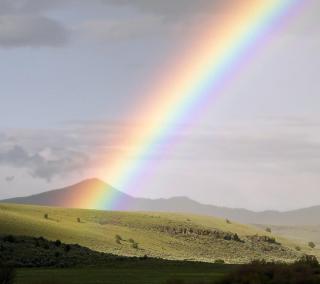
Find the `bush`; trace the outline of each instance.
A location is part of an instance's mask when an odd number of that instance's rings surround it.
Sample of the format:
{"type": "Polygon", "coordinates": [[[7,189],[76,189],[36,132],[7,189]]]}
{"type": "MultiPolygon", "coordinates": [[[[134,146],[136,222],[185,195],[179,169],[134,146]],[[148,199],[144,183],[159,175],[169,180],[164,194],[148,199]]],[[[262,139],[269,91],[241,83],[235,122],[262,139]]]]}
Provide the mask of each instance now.
{"type": "Polygon", "coordinates": [[[131,247],[135,249],[138,249],[138,243],[134,242],[135,243],[132,243],[131,247]]]}
{"type": "Polygon", "coordinates": [[[216,264],[223,264],[226,262],[222,259],[217,259],[213,262],[216,264]]]}
{"type": "Polygon", "coordinates": [[[45,219],[48,219],[49,218],[48,213],[45,213],[44,216],[45,219]]]}
{"type": "Polygon", "coordinates": [[[48,250],[50,248],[49,245],[50,244],[45,243],[43,246],[44,249],[48,250]]]}
{"type": "Polygon", "coordinates": [[[309,241],[308,246],[313,249],[314,248],[317,246],[313,243],[315,242],[310,242],[309,241]]]}
{"type": "Polygon", "coordinates": [[[120,244],[122,239],[122,237],[121,236],[117,234],[116,236],[115,234],[115,237],[116,243],[120,244]]]}
{"type": "Polygon", "coordinates": [[[226,219],[226,223],[229,224],[231,224],[231,221],[228,219],[226,219]]]}
{"type": "Polygon", "coordinates": [[[0,283],[3,284],[10,284],[14,283],[15,273],[15,269],[12,267],[10,267],[0,266],[0,283]]]}
{"type": "Polygon", "coordinates": [[[301,251],[301,247],[300,246],[296,246],[295,248],[297,251],[301,251]]]}
{"type": "Polygon", "coordinates": [[[71,247],[68,243],[67,246],[66,244],[64,248],[65,252],[69,252],[71,249],[71,247]]]}
{"type": "Polygon", "coordinates": [[[318,266],[315,266],[314,259],[313,257],[308,256],[307,259],[303,259],[293,264],[272,263],[268,263],[264,261],[255,261],[250,264],[242,265],[237,269],[233,271],[224,277],[221,281],[216,283],[223,284],[314,284],[319,283],[319,270],[318,266]]]}
{"type": "Polygon", "coordinates": [[[319,263],[316,257],[317,256],[311,255],[305,255],[303,256],[302,256],[299,260],[294,263],[298,264],[302,264],[307,265],[311,267],[319,267],[319,263]]]}
{"type": "Polygon", "coordinates": [[[271,233],[272,231],[270,227],[267,227],[265,230],[266,232],[271,233]]]}
{"type": "Polygon", "coordinates": [[[79,223],[81,223],[81,220],[78,216],[77,221],[79,223]]]}
{"type": "Polygon", "coordinates": [[[61,245],[62,244],[60,240],[56,240],[55,242],[55,246],[60,247],[61,245]]]}
{"type": "Polygon", "coordinates": [[[15,237],[12,235],[8,235],[4,237],[3,240],[5,242],[15,243],[16,241],[15,237]]]}
{"type": "Polygon", "coordinates": [[[239,242],[241,242],[241,240],[236,232],[233,236],[233,240],[239,242]]]}
{"type": "Polygon", "coordinates": [[[135,243],[135,242],[131,237],[128,241],[131,243],[135,243]]]}

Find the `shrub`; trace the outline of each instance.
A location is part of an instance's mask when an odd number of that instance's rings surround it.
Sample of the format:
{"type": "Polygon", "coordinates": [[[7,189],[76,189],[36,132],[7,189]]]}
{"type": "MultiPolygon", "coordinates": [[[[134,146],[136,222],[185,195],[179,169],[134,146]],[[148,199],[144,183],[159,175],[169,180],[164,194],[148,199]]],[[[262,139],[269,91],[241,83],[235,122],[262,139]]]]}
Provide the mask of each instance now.
{"type": "Polygon", "coordinates": [[[8,235],[4,237],[3,240],[5,242],[15,243],[16,241],[15,237],[12,235],[8,235]]]}
{"type": "Polygon", "coordinates": [[[135,243],[132,243],[131,247],[135,249],[138,249],[138,243],[134,242],[135,243]]]}
{"type": "Polygon", "coordinates": [[[118,235],[115,235],[115,237],[116,243],[120,244],[122,239],[120,235],[116,234],[118,235]]]}
{"type": "Polygon", "coordinates": [[[3,284],[12,284],[14,283],[15,273],[15,269],[12,267],[10,267],[0,266],[0,283],[3,284]]]}
{"type": "Polygon", "coordinates": [[[301,250],[300,246],[296,246],[295,248],[297,251],[301,251],[301,250]]]}
{"type": "Polygon", "coordinates": [[[49,246],[46,242],[43,246],[43,248],[48,250],[49,248],[49,246]]]}
{"type": "Polygon", "coordinates": [[[135,243],[135,242],[131,237],[128,241],[131,243],[135,243]]]}
{"type": "Polygon", "coordinates": [[[299,264],[303,264],[307,265],[311,267],[319,267],[319,263],[316,257],[317,256],[311,255],[305,255],[303,256],[299,259],[299,260],[294,263],[299,264]]]}
{"type": "Polygon", "coordinates": [[[222,259],[217,259],[213,262],[216,264],[223,264],[226,262],[222,259]]]}
{"type": "Polygon", "coordinates": [[[266,232],[271,233],[272,231],[270,227],[267,227],[265,230],[266,232]]]}
{"type": "Polygon", "coordinates": [[[241,240],[236,232],[233,236],[233,240],[239,242],[241,242],[241,240]]]}
{"type": "Polygon", "coordinates": [[[48,219],[49,215],[48,217],[48,213],[45,213],[44,216],[45,219],[48,219]]]}
{"type": "Polygon", "coordinates": [[[313,249],[314,247],[315,249],[316,244],[315,246],[314,242],[310,242],[309,241],[308,246],[313,249]]]}
{"type": "Polygon", "coordinates": [[[81,223],[81,220],[78,216],[77,221],[79,223],[81,223]]]}
{"type": "Polygon", "coordinates": [[[62,244],[60,240],[56,240],[55,242],[55,246],[60,247],[61,245],[62,244]]]}
{"type": "Polygon", "coordinates": [[[69,252],[71,249],[71,247],[68,243],[67,246],[66,244],[64,248],[65,252],[69,252]]]}
{"type": "Polygon", "coordinates": [[[221,281],[216,283],[223,284],[312,284],[319,283],[319,268],[311,266],[310,263],[303,263],[303,262],[291,264],[275,263],[268,263],[264,261],[255,261],[250,264],[242,265],[235,270],[226,275],[221,281]]]}
{"type": "Polygon", "coordinates": [[[231,224],[231,221],[228,219],[226,219],[226,223],[229,224],[231,224]]]}

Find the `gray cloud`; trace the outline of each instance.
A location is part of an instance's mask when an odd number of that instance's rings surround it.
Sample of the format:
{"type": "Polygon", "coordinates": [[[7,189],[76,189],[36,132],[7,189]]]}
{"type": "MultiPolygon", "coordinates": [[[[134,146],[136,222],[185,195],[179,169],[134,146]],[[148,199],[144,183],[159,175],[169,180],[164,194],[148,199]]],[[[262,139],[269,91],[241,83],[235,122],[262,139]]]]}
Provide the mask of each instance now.
{"type": "Polygon", "coordinates": [[[137,19],[115,20],[93,20],[87,21],[83,23],[78,27],[78,31],[87,38],[100,42],[114,41],[132,38],[135,38],[147,35],[151,35],[156,36],[167,29],[162,25],[162,21],[159,17],[151,16],[141,16],[137,19]]]}
{"type": "Polygon", "coordinates": [[[0,0],[0,14],[23,14],[28,13],[33,14],[48,11],[56,8],[60,8],[65,6],[72,1],[58,0],[53,0],[55,1],[49,0],[0,0]]]}
{"type": "Polygon", "coordinates": [[[30,153],[21,146],[16,145],[6,150],[2,150],[0,153],[0,164],[17,168],[23,168],[27,170],[31,176],[49,181],[54,177],[67,175],[73,172],[78,172],[82,170],[86,167],[89,160],[85,154],[80,152],[67,149],[44,148],[42,151],[34,153],[30,153]]]}
{"type": "Polygon", "coordinates": [[[139,10],[145,12],[149,13],[158,14],[167,17],[175,18],[180,16],[202,14],[209,14],[219,12],[225,7],[233,1],[231,0],[196,0],[198,1],[190,0],[164,0],[160,1],[156,0],[137,0],[133,1],[127,0],[102,0],[105,4],[122,5],[128,5],[134,7],[139,10]]]}
{"type": "Polygon", "coordinates": [[[2,15],[0,18],[0,46],[9,48],[10,47],[20,47],[29,46],[33,47],[40,46],[58,46],[62,45],[66,43],[68,39],[68,32],[65,27],[64,27],[56,21],[43,16],[23,15],[2,15]]]}
{"type": "Polygon", "coordinates": [[[9,183],[14,181],[15,177],[16,176],[6,176],[5,179],[5,181],[9,183]]]}

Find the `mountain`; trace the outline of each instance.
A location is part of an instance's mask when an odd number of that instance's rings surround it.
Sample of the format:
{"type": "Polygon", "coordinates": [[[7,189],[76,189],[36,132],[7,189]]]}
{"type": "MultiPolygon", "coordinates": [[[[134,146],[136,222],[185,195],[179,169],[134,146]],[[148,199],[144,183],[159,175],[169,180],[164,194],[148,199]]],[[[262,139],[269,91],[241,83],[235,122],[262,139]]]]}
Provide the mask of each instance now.
{"type": "Polygon", "coordinates": [[[265,224],[293,226],[310,225],[320,225],[320,206],[317,206],[285,212],[271,211],[256,212],[244,209],[237,209],[204,204],[197,202],[186,197],[174,197],[166,199],[156,199],[136,198],[115,189],[109,185],[97,179],[88,179],[77,184],[67,187],[50,191],[35,195],[4,200],[1,202],[8,203],[27,204],[51,206],[70,208],[83,208],[92,209],[96,208],[96,196],[116,196],[121,202],[117,207],[118,210],[134,211],[148,211],[171,212],[192,213],[227,218],[241,223],[252,224],[265,224]]]}

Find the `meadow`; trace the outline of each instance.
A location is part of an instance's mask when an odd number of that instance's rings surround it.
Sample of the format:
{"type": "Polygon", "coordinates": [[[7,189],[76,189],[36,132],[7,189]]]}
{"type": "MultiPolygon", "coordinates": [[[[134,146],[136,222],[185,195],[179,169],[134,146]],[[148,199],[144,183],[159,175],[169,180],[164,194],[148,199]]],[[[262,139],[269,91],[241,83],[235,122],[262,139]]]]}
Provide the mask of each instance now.
{"type": "Polygon", "coordinates": [[[100,267],[80,268],[67,268],[63,269],[51,268],[28,268],[18,269],[16,273],[16,279],[14,283],[19,284],[53,284],[62,283],[79,284],[84,283],[88,284],[99,283],[114,284],[112,283],[135,284],[154,284],[177,283],[193,283],[201,281],[203,283],[211,283],[220,279],[233,268],[233,266],[201,263],[192,263],[184,262],[171,264],[167,263],[160,264],[158,263],[122,263],[121,265],[100,267]]]}
{"type": "Polygon", "coordinates": [[[81,245],[95,251],[125,256],[145,256],[166,259],[211,262],[222,261],[226,263],[245,263],[255,259],[263,259],[274,261],[292,262],[305,253],[312,254],[316,250],[312,250],[302,243],[298,243],[300,250],[296,250],[297,243],[253,227],[235,223],[231,220],[227,220],[205,216],[182,214],[146,212],[126,212],[71,209],[23,205],[5,204],[0,204],[0,234],[8,234],[38,237],[43,237],[49,240],[59,240],[65,243],[81,245]]]}

